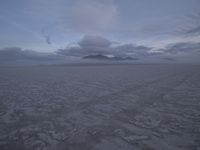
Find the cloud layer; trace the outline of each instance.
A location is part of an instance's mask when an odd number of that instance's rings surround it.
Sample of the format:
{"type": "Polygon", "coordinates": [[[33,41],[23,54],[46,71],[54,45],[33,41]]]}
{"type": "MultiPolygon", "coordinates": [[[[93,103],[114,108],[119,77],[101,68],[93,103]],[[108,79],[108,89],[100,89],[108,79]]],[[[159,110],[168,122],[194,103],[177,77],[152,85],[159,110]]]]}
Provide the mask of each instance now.
{"type": "MultiPolygon", "coordinates": [[[[176,61],[174,60],[179,59],[183,56],[184,57],[190,56],[193,54],[200,58],[200,43],[190,42],[184,42],[168,44],[165,48],[161,49],[156,49],[154,48],[141,45],[136,45],[131,43],[127,44],[120,44],[116,45],[107,39],[103,37],[95,36],[84,36],[77,44],[77,46],[71,46],[67,47],[64,49],[58,49],[57,53],[62,55],[69,56],[84,57],[90,55],[99,55],[97,54],[103,55],[119,57],[129,57],[136,58],[142,60],[152,59],[158,62],[162,60],[167,61],[176,61]]],[[[192,57],[191,60],[189,61],[192,61],[192,57]]]]}
{"type": "Polygon", "coordinates": [[[57,61],[61,61],[63,58],[64,57],[57,54],[49,53],[44,53],[38,52],[31,50],[22,50],[21,48],[17,47],[8,47],[6,48],[0,49],[0,65],[9,64],[14,64],[14,65],[19,63],[23,63],[23,65],[37,64],[41,64],[48,63],[46,64],[56,63],[57,61]]]}
{"type": "MultiPolygon", "coordinates": [[[[181,62],[185,63],[190,62],[196,62],[200,63],[200,43],[189,42],[173,43],[168,45],[162,49],[157,49],[141,45],[136,45],[131,43],[125,44],[120,43],[116,44],[105,38],[100,36],[96,36],[86,35],[74,46],[69,46],[63,49],[59,49],[54,52],[56,53],[44,53],[38,52],[31,50],[24,50],[18,47],[11,47],[0,49],[0,64],[4,64],[12,62],[13,63],[17,62],[22,61],[28,64],[29,62],[46,63],[52,64],[57,63],[65,63],[71,58],[75,58],[81,60],[82,58],[82,62],[84,62],[83,58],[91,58],[92,55],[93,60],[98,56],[109,58],[118,58],[113,60],[125,60],[124,58],[130,58],[126,60],[133,61],[142,62],[140,63],[147,62],[155,62],[159,63],[166,62],[181,62]]],[[[105,60],[104,58],[100,60],[105,60]]]]}
{"type": "Polygon", "coordinates": [[[175,54],[184,53],[200,53],[200,43],[186,42],[180,42],[182,43],[169,44],[164,50],[163,48],[163,52],[168,53],[174,54],[175,56],[175,54]]]}
{"type": "Polygon", "coordinates": [[[143,46],[137,46],[133,44],[124,44],[116,46],[110,41],[107,39],[103,37],[97,36],[92,36],[86,35],[79,41],[77,46],[68,47],[64,49],[60,49],[56,52],[59,54],[60,54],[68,56],[73,56],[82,57],[86,55],[100,54],[118,56],[142,56],[149,55],[151,48],[143,46]]]}

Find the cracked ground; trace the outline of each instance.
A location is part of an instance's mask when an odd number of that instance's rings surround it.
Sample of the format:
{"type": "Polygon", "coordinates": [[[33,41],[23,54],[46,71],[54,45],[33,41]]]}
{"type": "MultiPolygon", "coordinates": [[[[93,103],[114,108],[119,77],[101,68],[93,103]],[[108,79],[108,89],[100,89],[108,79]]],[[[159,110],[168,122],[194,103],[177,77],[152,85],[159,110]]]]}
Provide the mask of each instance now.
{"type": "Polygon", "coordinates": [[[51,66],[29,67],[0,67],[0,149],[3,150],[200,150],[200,66],[194,65],[90,65],[80,66],[51,66]]]}

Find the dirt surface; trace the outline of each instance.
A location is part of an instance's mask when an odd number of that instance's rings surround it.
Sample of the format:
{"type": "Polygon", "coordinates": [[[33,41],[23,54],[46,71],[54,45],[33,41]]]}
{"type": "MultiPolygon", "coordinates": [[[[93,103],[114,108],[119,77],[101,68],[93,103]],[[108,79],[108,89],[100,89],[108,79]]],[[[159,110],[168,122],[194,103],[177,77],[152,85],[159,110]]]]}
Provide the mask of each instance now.
{"type": "Polygon", "coordinates": [[[60,66],[38,67],[4,67],[0,68],[0,150],[200,150],[200,66],[190,65],[114,65],[95,66],[60,66]]]}

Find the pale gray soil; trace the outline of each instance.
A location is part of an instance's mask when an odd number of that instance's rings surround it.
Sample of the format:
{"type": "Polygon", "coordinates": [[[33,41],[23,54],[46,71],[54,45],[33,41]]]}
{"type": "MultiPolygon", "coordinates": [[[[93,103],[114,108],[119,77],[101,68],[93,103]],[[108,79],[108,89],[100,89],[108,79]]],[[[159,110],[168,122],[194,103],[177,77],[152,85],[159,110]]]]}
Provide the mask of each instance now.
{"type": "Polygon", "coordinates": [[[68,66],[32,67],[0,68],[0,150],[200,150],[200,66],[188,65],[107,65],[102,66],[68,66]]]}

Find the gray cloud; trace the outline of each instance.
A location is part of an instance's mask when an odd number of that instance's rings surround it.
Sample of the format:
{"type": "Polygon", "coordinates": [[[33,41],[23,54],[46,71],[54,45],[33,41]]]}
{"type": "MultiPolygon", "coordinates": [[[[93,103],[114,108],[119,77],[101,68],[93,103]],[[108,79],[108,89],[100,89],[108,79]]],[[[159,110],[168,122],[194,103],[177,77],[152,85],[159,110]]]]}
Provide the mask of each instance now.
{"type": "Polygon", "coordinates": [[[85,36],[77,43],[79,45],[75,46],[70,46],[64,49],[60,49],[56,52],[59,54],[70,56],[76,56],[80,57],[91,54],[98,54],[96,53],[104,54],[108,54],[112,53],[111,42],[108,40],[102,37],[98,36],[87,36],[89,35],[85,36]]]}
{"type": "MultiPolygon", "coordinates": [[[[184,42],[186,43],[176,43],[167,45],[165,48],[156,50],[150,47],[142,46],[138,46],[134,44],[123,44],[115,45],[110,41],[105,38],[97,36],[84,36],[77,44],[76,46],[70,46],[64,49],[60,49],[53,53],[43,53],[30,50],[24,50],[18,47],[11,47],[0,49],[0,65],[9,63],[13,63],[22,62],[26,65],[31,62],[33,62],[36,64],[45,64],[66,63],[71,61],[70,58],[77,59],[75,60],[81,61],[81,58],[90,58],[90,56],[101,56],[101,59],[105,56],[114,60],[124,60],[123,58],[129,58],[125,60],[132,60],[136,60],[143,63],[154,62],[169,62],[173,63],[180,62],[199,62],[200,58],[200,43],[184,42]],[[76,57],[70,57],[74,55],[76,57]]],[[[100,60],[106,60],[102,59],[100,60]]]]}
{"type": "Polygon", "coordinates": [[[116,47],[115,48],[120,55],[132,56],[136,56],[139,57],[151,55],[150,51],[151,51],[152,48],[150,47],[143,46],[139,46],[132,44],[124,44],[116,47]]]}
{"type": "Polygon", "coordinates": [[[21,56],[21,50],[22,52],[21,48],[15,47],[10,47],[8,48],[0,49],[0,61],[5,61],[16,60],[20,58],[21,56]]]}
{"type": "Polygon", "coordinates": [[[184,42],[180,43],[170,44],[167,46],[166,47],[166,48],[162,50],[164,53],[170,53],[176,55],[174,54],[183,53],[191,53],[200,52],[200,43],[184,42]]]}
{"type": "Polygon", "coordinates": [[[17,47],[9,47],[7,48],[0,49],[0,63],[6,63],[22,61],[26,61],[28,64],[28,61],[43,62],[52,61],[56,61],[64,57],[56,54],[47,53],[43,53],[30,50],[22,50],[21,48],[17,47]]]}
{"type": "Polygon", "coordinates": [[[150,50],[153,48],[143,46],[139,46],[132,44],[126,44],[118,45],[112,44],[112,42],[107,39],[103,37],[97,36],[85,36],[79,41],[77,46],[69,47],[68,47],[64,49],[60,49],[56,52],[59,54],[70,56],[85,57],[83,56],[89,55],[100,54],[118,56],[123,56],[138,57],[142,57],[150,55],[150,50]]]}
{"type": "Polygon", "coordinates": [[[85,36],[84,36],[82,40],[79,42],[77,43],[82,47],[86,47],[84,48],[93,47],[95,48],[96,47],[103,47],[101,48],[106,47],[110,47],[111,43],[110,41],[103,37],[97,36],[91,36],[87,35],[85,36]]]}
{"type": "Polygon", "coordinates": [[[161,60],[163,60],[174,63],[200,63],[200,43],[186,42],[181,42],[183,43],[178,43],[168,44],[165,48],[156,50],[158,51],[156,52],[158,53],[154,53],[156,54],[151,56],[156,60],[158,57],[161,60]]]}

